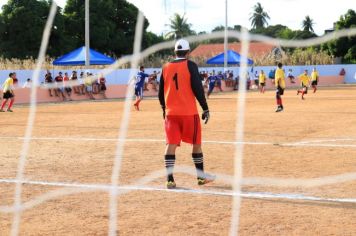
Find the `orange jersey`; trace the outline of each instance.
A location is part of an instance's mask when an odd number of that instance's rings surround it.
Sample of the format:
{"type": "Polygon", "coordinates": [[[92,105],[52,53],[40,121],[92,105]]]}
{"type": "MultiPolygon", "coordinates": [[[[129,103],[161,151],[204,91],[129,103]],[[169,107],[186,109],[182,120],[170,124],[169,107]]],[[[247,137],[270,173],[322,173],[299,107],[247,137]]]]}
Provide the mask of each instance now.
{"type": "Polygon", "coordinates": [[[188,67],[188,60],[182,60],[184,61],[175,62],[166,64],[163,69],[164,87],[164,97],[167,115],[193,115],[198,114],[195,98],[192,88],[191,83],[191,76],[188,67]]]}

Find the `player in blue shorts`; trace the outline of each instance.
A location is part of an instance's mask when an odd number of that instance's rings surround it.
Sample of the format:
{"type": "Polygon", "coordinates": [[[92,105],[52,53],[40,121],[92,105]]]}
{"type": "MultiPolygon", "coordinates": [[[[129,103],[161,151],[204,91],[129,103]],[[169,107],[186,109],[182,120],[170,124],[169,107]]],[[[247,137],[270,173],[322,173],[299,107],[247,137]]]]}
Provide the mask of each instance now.
{"type": "Polygon", "coordinates": [[[210,73],[210,74],[207,80],[209,81],[208,90],[207,96],[209,99],[209,96],[212,92],[214,90],[217,79],[216,75],[214,73],[210,73]]]}
{"type": "Polygon", "coordinates": [[[136,102],[134,104],[136,110],[139,110],[139,105],[143,98],[143,92],[145,81],[146,78],[150,76],[144,72],[144,66],[140,66],[139,71],[136,76],[135,93],[136,98],[136,102]]]}

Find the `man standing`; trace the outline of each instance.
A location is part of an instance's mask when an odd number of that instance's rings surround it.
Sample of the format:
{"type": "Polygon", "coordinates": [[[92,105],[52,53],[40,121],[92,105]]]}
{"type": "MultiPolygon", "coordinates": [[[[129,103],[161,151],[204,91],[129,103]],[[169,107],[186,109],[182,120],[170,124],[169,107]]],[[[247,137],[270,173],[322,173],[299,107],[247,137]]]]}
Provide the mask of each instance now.
{"type": "Polygon", "coordinates": [[[190,51],[190,47],[188,41],[181,39],[175,43],[175,51],[176,57],[174,61],[163,66],[160,82],[159,95],[159,99],[163,112],[163,117],[165,120],[166,146],[165,155],[165,166],[167,170],[167,188],[175,188],[176,184],[173,175],[173,170],[175,162],[175,154],[176,148],[180,145],[181,141],[192,144],[192,156],[197,172],[197,179],[198,185],[203,185],[214,180],[215,176],[204,173],[204,167],[203,154],[201,146],[201,129],[198,110],[196,104],[196,98],[203,110],[202,119],[207,123],[210,116],[209,111],[199,73],[197,65],[193,62],[187,59],[190,51]]]}
{"type": "Polygon", "coordinates": [[[139,110],[139,105],[143,98],[143,91],[145,83],[145,79],[149,77],[149,75],[145,73],[144,72],[144,66],[140,66],[139,71],[136,76],[135,93],[136,98],[136,102],[134,104],[135,109],[138,110],[139,110]]]}
{"type": "MultiPolygon", "coordinates": [[[[45,84],[47,84],[49,88],[48,90],[50,98],[51,97],[53,97],[52,92],[53,88],[52,87],[53,79],[51,74],[49,70],[47,70],[47,72],[45,76],[45,84]]],[[[58,96],[58,94],[56,90],[54,90],[55,95],[58,96]]]]}
{"type": "Polygon", "coordinates": [[[63,83],[63,79],[62,72],[60,72],[59,71],[58,76],[56,76],[54,80],[55,80],[56,88],[55,88],[58,93],[62,95],[63,102],[64,100],[65,102],[64,88],[63,83]]]}
{"type": "Polygon", "coordinates": [[[311,85],[314,90],[313,91],[314,94],[316,92],[319,79],[319,74],[315,67],[314,67],[312,72],[311,75],[311,85]]]}
{"type": "Polygon", "coordinates": [[[278,68],[276,69],[275,76],[276,97],[277,107],[276,112],[280,112],[283,111],[284,107],[283,109],[282,99],[281,97],[284,93],[285,85],[285,74],[282,68],[282,63],[278,63],[278,68]]]}
{"type": "Polygon", "coordinates": [[[71,96],[72,89],[69,84],[69,81],[70,79],[67,72],[64,73],[63,82],[64,90],[67,94],[67,98],[68,97],[70,101],[72,101],[71,96]]]}
{"type": "Polygon", "coordinates": [[[222,91],[223,93],[222,86],[222,81],[224,78],[223,73],[222,75],[222,71],[219,71],[217,76],[216,74],[216,76],[217,81],[216,82],[218,87],[221,93],[222,91]]]}
{"type": "Polygon", "coordinates": [[[8,100],[10,100],[10,102],[7,109],[8,112],[13,112],[11,109],[13,105],[14,101],[14,90],[13,92],[14,79],[16,79],[16,73],[10,73],[8,79],[6,79],[2,86],[3,88],[3,100],[1,106],[0,112],[4,112],[4,108],[8,100]]]}

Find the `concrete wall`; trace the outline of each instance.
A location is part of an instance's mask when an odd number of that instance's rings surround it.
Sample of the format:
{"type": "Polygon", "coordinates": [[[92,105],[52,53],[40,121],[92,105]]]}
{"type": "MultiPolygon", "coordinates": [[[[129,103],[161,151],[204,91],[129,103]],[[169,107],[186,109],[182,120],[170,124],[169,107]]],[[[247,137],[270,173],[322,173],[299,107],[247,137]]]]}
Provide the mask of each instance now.
{"type": "MultiPolygon", "coordinates": [[[[62,96],[56,97],[52,89],[52,96],[50,98],[48,89],[42,88],[37,88],[37,102],[41,103],[44,102],[59,102],[63,101],[62,96]]],[[[125,97],[126,93],[127,85],[108,85],[106,93],[107,98],[121,98],[125,97]]],[[[17,88],[15,91],[15,103],[20,104],[24,104],[29,103],[30,99],[30,95],[31,89],[27,88],[17,88]]],[[[86,95],[77,95],[72,90],[71,98],[74,100],[87,100],[90,98],[86,95]]],[[[157,96],[157,92],[155,91],[149,86],[149,91],[145,91],[145,96],[157,96]]],[[[94,94],[95,99],[103,99],[103,94],[94,94]]]]}
{"type": "MultiPolygon", "coordinates": [[[[316,66],[318,71],[321,76],[337,76],[343,67],[346,72],[345,79],[345,83],[356,83],[356,63],[351,65],[322,65],[316,66]]],[[[122,69],[120,70],[116,70],[112,73],[106,76],[107,81],[107,85],[123,85],[127,84],[129,77],[130,69],[122,69]]],[[[17,76],[21,85],[25,82],[27,78],[31,78],[32,74],[32,70],[16,70],[17,76]]],[[[287,72],[290,67],[293,71],[293,74],[296,76],[302,73],[304,69],[312,70],[313,66],[288,66],[284,67],[287,72]]],[[[0,83],[2,84],[4,80],[8,77],[8,74],[13,71],[7,70],[0,70],[0,83]]],[[[254,71],[263,69],[267,73],[275,67],[271,66],[264,66],[262,67],[253,67],[254,71]]],[[[209,67],[205,68],[201,67],[200,70],[205,70],[212,71],[213,69],[217,71],[221,71],[224,69],[221,67],[209,67]]],[[[60,71],[64,72],[68,72],[70,74],[71,70],[62,70],[57,66],[56,69],[51,71],[52,74],[55,75],[60,71]]],[[[147,73],[151,73],[155,70],[160,71],[162,68],[147,68],[146,71],[147,73]]],[[[238,75],[239,67],[229,67],[229,70],[234,70],[234,75],[238,75]]],[[[46,71],[42,70],[40,77],[40,82],[43,82],[46,71]]],[[[95,74],[100,70],[89,70],[95,74]]],[[[85,70],[77,70],[80,72],[85,70]]]]}
{"type": "MultiPolygon", "coordinates": [[[[356,83],[356,65],[327,65],[323,66],[316,66],[320,74],[320,86],[328,86],[345,83],[356,83]],[[344,68],[346,72],[346,76],[339,76],[339,71],[344,68]]],[[[129,68],[124,70],[116,70],[107,76],[107,90],[106,94],[108,98],[121,98],[125,96],[130,70],[129,68]]],[[[32,70],[17,70],[16,72],[19,80],[19,86],[17,87],[15,92],[16,96],[16,103],[29,103],[30,99],[30,89],[26,88],[21,88],[21,86],[26,80],[32,76],[32,70]]],[[[47,89],[43,88],[37,88],[37,102],[54,102],[61,101],[60,97],[50,97],[47,89]]],[[[287,69],[292,68],[294,76],[296,76],[302,73],[305,68],[311,71],[312,66],[288,66],[284,68],[287,69]]],[[[0,82],[1,85],[11,71],[0,71],[0,82]]],[[[149,90],[145,92],[145,96],[157,96],[157,92],[153,90],[151,85],[148,86],[149,90]]],[[[80,100],[89,99],[85,94],[80,96],[72,93],[73,100],[80,100]]],[[[208,68],[199,68],[203,70],[213,71],[211,70],[219,71],[224,69],[220,67],[212,67],[208,68]]],[[[254,70],[259,70],[263,69],[267,74],[273,67],[254,67],[254,70]]],[[[291,85],[287,78],[287,87],[299,87],[299,82],[291,85]]],[[[229,69],[234,71],[235,77],[238,73],[239,67],[230,67],[229,69]]],[[[231,87],[225,87],[225,83],[223,82],[223,91],[230,91],[234,89],[231,87]]],[[[273,84],[267,79],[267,89],[273,88],[273,84]]],[[[146,73],[151,73],[155,70],[161,70],[157,68],[146,69],[146,73]]],[[[40,81],[43,82],[45,71],[41,71],[40,81]]],[[[102,95],[98,94],[99,95],[94,95],[96,99],[102,99],[102,95]]],[[[60,70],[55,70],[51,72],[55,74],[60,70]]],[[[96,73],[100,70],[90,70],[94,73],[96,73]]],[[[63,69],[62,72],[66,72],[63,69]]]]}
{"type": "MultiPolygon", "coordinates": [[[[109,98],[121,98],[125,97],[127,85],[108,85],[107,87],[106,96],[109,98]]],[[[50,97],[49,94],[48,89],[40,87],[42,88],[37,88],[37,102],[41,103],[42,102],[61,102],[63,98],[54,96],[50,97]]],[[[30,99],[30,88],[17,88],[15,91],[15,99],[17,104],[24,104],[29,103],[30,99]]],[[[325,86],[343,83],[345,77],[341,76],[321,76],[319,85],[325,86]]],[[[153,89],[152,85],[148,85],[148,91],[144,91],[144,96],[156,96],[158,95],[157,91],[153,89]]],[[[74,100],[85,100],[90,98],[86,95],[78,95],[73,92],[71,98],[74,100]]],[[[299,87],[299,83],[292,84],[286,79],[286,84],[288,88],[299,87]]],[[[223,80],[222,85],[223,91],[232,91],[234,87],[226,87],[223,80]]],[[[275,87],[274,86],[269,79],[266,85],[267,89],[271,89],[275,87]]],[[[100,94],[94,94],[95,99],[103,99],[103,96],[100,94]]],[[[218,90],[216,87],[215,89],[217,92],[218,90]]],[[[54,93],[52,90],[52,96],[54,93]]]]}

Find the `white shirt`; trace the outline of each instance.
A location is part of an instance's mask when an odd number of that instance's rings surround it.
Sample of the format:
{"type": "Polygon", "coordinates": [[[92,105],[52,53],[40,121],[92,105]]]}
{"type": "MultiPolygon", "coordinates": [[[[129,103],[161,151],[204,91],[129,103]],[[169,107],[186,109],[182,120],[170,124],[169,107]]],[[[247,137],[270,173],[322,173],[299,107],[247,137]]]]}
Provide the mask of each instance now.
{"type": "Polygon", "coordinates": [[[23,86],[22,88],[31,88],[32,86],[32,81],[26,81],[23,86]]]}

